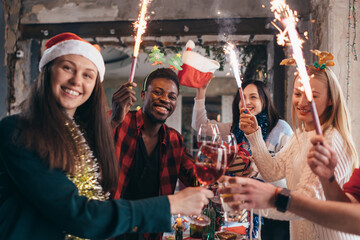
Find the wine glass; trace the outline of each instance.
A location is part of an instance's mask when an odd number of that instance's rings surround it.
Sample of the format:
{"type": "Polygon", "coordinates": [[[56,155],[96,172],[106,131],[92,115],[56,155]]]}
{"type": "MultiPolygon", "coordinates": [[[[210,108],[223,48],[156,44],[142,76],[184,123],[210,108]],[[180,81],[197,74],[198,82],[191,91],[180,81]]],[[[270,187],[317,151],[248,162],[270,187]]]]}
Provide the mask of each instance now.
{"type": "MultiPolygon", "coordinates": [[[[233,133],[230,133],[222,137],[222,144],[225,148],[226,149],[227,161],[227,169],[229,168],[236,158],[237,153],[238,151],[238,147],[235,136],[233,133]]],[[[221,204],[221,201],[220,196],[217,191],[217,186],[212,187],[215,189],[215,194],[211,201],[218,204],[221,204]]]]}
{"type": "Polygon", "coordinates": [[[200,147],[200,146],[206,143],[218,144],[221,143],[221,138],[220,136],[218,127],[216,123],[202,123],[200,126],[197,136],[197,142],[199,149],[200,147]]]}
{"type": "MultiPolygon", "coordinates": [[[[249,224],[248,219],[248,211],[245,209],[233,209],[228,203],[224,202],[224,198],[232,196],[234,194],[228,193],[230,194],[221,194],[221,204],[224,215],[224,219],[227,224],[227,225],[232,222],[238,223],[249,224]]],[[[224,187],[228,184],[221,183],[220,185],[222,185],[219,187],[224,187]]]]}
{"type": "MultiPolygon", "coordinates": [[[[197,144],[200,149],[201,145],[206,144],[215,146],[219,146],[222,144],[222,140],[219,131],[217,123],[209,122],[205,123],[202,123],[200,126],[197,137],[197,144]]],[[[210,200],[213,202],[220,204],[220,198],[217,194],[216,186],[209,186],[209,187],[215,194],[215,196],[210,200]]]]}
{"type": "Polygon", "coordinates": [[[226,148],[227,154],[227,167],[230,167],[236,158],[238,151],[238,147],[236,139],[234,134],[233,133],[229,133],[229,134],[222,138],[223,144],[226,148]]]}
{"type": "MultiPolygon", "coordinates": [[[[226,150],[223,145],[205,144],[203,143],[200,147],[195,158],[195,162],[193,167],[195,175],[202,186],[208,186],[215,183],[225,172],[227,164],[226,165],[227,159],[226,150]]],[[[210,224],[210,219],[202,214],[198,216],[194,215],[190,216],[184,216],[188,221],[196,225],[203,226],[210,224]]]]}

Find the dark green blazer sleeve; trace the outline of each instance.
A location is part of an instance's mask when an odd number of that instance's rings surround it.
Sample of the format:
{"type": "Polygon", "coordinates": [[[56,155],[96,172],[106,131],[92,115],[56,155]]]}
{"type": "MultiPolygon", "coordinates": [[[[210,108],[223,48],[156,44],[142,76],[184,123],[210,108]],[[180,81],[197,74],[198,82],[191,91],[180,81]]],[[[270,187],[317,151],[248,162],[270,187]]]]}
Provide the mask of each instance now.
{"type": "Polygon", "coordinates": [[[1,234],[9,234],[6,236],[15,236],[14,230],[22,229],[20,234],[18,239],[46,239],[46,236],[42,237],[42,231],[50,235],[47,239],[57,239],[58,235],[60,240],[66,232],[81,237],[95,239],[106,239],[127,232],[164,232],[170,230],[170,208],[168,198],[165,196],[136,201],[116,200],[101,201],[91,200],[79,195],[76,186],[58,169],[50,170],[47,165],[37,154],[12,144],[12,138],[14,134],[14,121],[10,119],[4,119],[0,124],[0,155],[2,155],[0,163],[0,224],[7,222],[9,214],[16,215],[10,219],[12,224],[0,227],[0,239],[7,239],[11,238],[2,238],[1,234]]]}

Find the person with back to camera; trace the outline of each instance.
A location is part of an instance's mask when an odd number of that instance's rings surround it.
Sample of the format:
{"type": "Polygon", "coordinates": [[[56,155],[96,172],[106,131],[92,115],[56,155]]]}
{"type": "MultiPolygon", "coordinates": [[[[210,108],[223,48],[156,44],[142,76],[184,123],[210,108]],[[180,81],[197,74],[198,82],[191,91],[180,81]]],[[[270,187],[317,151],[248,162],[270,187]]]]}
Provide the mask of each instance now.
{"type": "Polygon", "coordinates": [[[62,33],[48,40],[39,67],[41,73],[33,86],[30,96],[22,106],[21,114],[6,117],[0,121],[0,239],[78,239],[83,238],[106,239],[128,232],[146,232],[169,231],[171,214],[199,214],[202,208],[213,195],[211,191],[200,188],[188,188],[173,195],[164,196],[135,201],[109,199],[111,191],[117,188],[117,171],[113,138],[106,112],[106,102],[103,88],[101,83],[104,79],[105,67],[99,48],[71,33],[62,33]]]}
{"type": "MultiPolygon", "coordinates": [[[[250,80],[246,80],[242,84],[246,107],[257,119],[260,124],[263,137],[268,150],[272,155],[276,153],[283,147],[290,137],[293,131],[287,122],[281,119],[274,106],[267,88],[262,81],[250,80]]],[[[249,145],[243,131],[239,129],[240,113],[241,104],[239,90],[235,95],[232,106],[233,122],[229,123],[224,123],[208,119],[205,108],[205,94],[210,81],[202,87],[198,88],[193,109],[192,122],[192,128],[198,131],[202,123],[211,122],[217,123],[219,130],[221,136],[226,135],[232,132],[235,136],[238,144],[244,142],[246,143],[242,147],[249,150],[249,145]]],[[[288,221],[280,221],[264,218],[264,224],[261,233],[261,238],[266,240],[271,239],[281,240],[289,239],[289,225],[288,221]]],[[[237,176],[243,176],[242,167],[242,161],[239,157],[229,168],[230,173],[237,176]]],[[[250,176],[262,179],[261,175],[258,172],[256,167],[253,163],[251,167],[246,173],[250,176]]],[[[286,187],[286,183],[285,178],[271,183],[277,186],[286,187]]]]}

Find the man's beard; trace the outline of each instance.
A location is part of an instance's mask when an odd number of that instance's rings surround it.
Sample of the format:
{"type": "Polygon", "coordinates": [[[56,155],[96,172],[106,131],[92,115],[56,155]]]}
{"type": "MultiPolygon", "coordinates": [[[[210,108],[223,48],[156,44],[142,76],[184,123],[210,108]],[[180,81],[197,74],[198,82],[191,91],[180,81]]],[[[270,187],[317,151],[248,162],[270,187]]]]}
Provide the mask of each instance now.
{"type": "Polygon", "coordinates": [[[150,121],[156,124],[161,124],[165,123],[166,119],[164,120],[157,119],[149,110],[145,110],[145,114],[149,117],[150,121]]]}

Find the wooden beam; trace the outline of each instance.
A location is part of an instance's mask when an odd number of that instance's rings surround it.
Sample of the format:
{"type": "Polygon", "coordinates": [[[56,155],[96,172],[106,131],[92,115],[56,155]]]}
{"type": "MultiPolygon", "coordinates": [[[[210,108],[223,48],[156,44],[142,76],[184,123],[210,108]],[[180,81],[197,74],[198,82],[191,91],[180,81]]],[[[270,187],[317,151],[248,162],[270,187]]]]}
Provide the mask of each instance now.
{"type": "MultiPolygon", "coordinates": [[[[273,34],[274,30],[273,27],[269,27],[270,18],[232,18],[230,19],[194,19],[172,20],[157,20],[149,21],[147,29],[144,36],[182,36],[215,35],[226,33],[232,35],[263,34],[273,34]]],[[[110,21],[106,22],[86,22],[64,23],[34,24],[20,24],[21,38],[22,40],[29,39],[45,39],[63,32],[72,32],[85,38],[88,37],[124,37],[134,35],[133,22],[129,21],[110,21]]]]}

